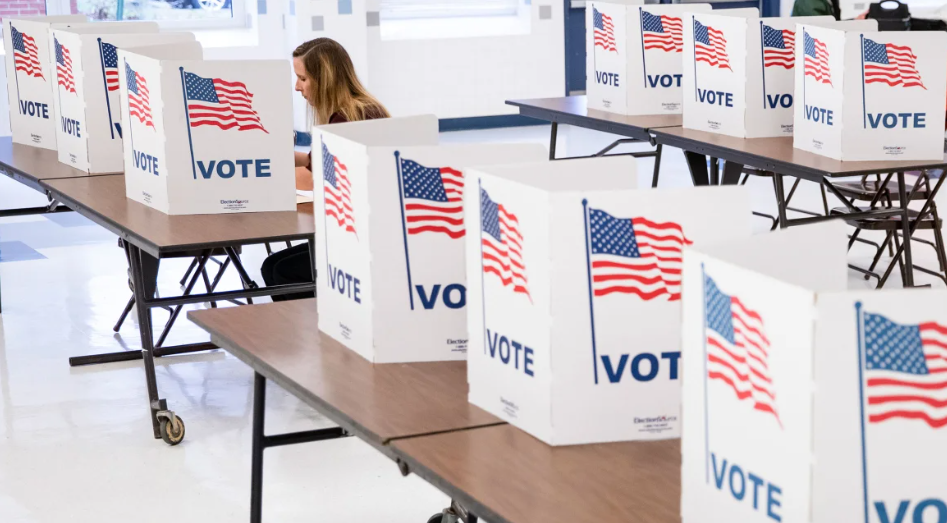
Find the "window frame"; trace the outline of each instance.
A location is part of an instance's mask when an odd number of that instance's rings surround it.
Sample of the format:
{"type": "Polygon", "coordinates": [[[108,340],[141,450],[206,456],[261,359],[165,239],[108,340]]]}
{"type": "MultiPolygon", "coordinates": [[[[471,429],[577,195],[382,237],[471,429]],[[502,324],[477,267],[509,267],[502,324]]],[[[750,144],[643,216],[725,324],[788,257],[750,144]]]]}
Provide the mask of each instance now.
{"type": "Polygon", "coordinates": [[[381,0],[380,5],[380,17],[384,20],[410,20],[451,18],[506,16],[516,16],[523,4],[522,0],[493,0],[489,2],[478,0],[381,0]],[[392,11],[389,6],[386,10],[386,4],[400,4],[402,8],[392,11]],[[492,8],[486,8],[480,7],[485,3],[499,4],[492,8]]]}
{"type": "MultiPolygon", "coordinates": [[[[165,20],[141,20],[157,22],[163,29],[213,30],[218,29],[244,29],[252,27],[251,17],[248,8],[248,3],[254,0],[231,0],[231,7],[232,17],[225,19],[203,19],[165,20]]],[[[72,15],[71,0],[46,0],[46,9],[47,15],[72,15]]]]}

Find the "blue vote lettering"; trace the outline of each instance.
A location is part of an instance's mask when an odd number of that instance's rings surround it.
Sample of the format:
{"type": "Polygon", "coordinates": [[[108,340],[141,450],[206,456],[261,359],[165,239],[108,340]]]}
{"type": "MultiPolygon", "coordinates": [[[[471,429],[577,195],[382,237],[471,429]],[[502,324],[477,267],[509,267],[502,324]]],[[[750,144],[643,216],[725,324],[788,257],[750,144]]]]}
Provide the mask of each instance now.
{"type": "Polygon", "coordinates": [[[522,370],[527,376],[534,377],[533,368],[532,370],[534,350],[522,343],[498,334],[487,329],[487,336],[489,348],[489,355],[496,360],[498,355],[500,360],[504,365],[509,365],[512,360],[514,369],[520,370],[520,354],[522,351],[522,370]]]}
{"type": "Polygon", "coordinates": [[[228,179],[232,178],[239,173],[239,177],[244,178],[249,178],[252,171],[257,178],[271,177],[270,164],[270,159],[242,159],[238,160],[212,160],[206,163],[198,159],[197,164],[203,179],[211,179],[215,173],[221,178],[228,179]]]}
{"type": "Polygon", "coordinates": [[[151,155],[133,149],[133,158],[135,167],[158,176],[159,175],[158,166],[158,159],[151,155]]]}
{"type": "Polygon", "coordinates": [[[329,264],[329,274],[330,288],[338,291],[341,295],[346,296],[357,303],[361,304],[360,295],[360,279],[340,269],[329,264]]]}
{"type": "Polygon", "coordinates": [[[782,489],[757,475],[746,471],[738,465],[723,459],[718,468],[717,454],[711,453],[715,485],[718,490],[729,492],[734,499],[739,502],[746,500],[747,504],[751,501],[753,510],[761,511],[765,510],[767,516],[777,522],[781,521],[782,516],[777,511],[781,506],[781,499],[782,489]],[[761,489],[765,484],[765,494],[761,495],[761,489]]]}
{"type": "Polygon", "coordinates": [[[39,103],[26,100],[20,100],[19,103],[21,115],[32,116],[44,119],[49,119],[48,108],[48,104],[39,103]]]}
{"type": "Polygon", "coordinates": [[[789,108],[793,106],[793,96],[790,94],[781,94],[771,95],[767,94],[766,97],[768,108],[774,109],[778,105],[784,108],[789,108]]]}
{"type": "Polygon", "coordinates": [[[664,88],[677,87],[681,87],[682,78],[682,74],[675,74],[673,75],[647,75],[647,80],[650,87],[654,88],[659,85],[664,88]]]}
{"type": "MultiPolygon", "coordinates": [[[[649,353],[640,353],[631,358],[630,373],[636,381],[645,382],[653,380],[659,374],[660,366],[660,361],[657,356],[649,353]]],[[[610,383],[620,383],[626,367],[630,358],[630,354],[622,354],[615,366],[610,356],[602,354],[601,359],[610,383]]],[[[677,380],[679,372],[679,363],[681,352],[665,352],[660,354],[660,359],[668,360],[670,365],[669,380],[677,380]]]]}
{"type": "Polygon", "coordinates": [[[597,83],[606,85],[610,85],[615,87],[619,87],[619,75],[616,73],[611,73],[595,71],[597,83]]]}
{"type": "Polygon", "coordinates": [[[458,309],[463,308],[466,304],[466,287],[460,284],[450,284],[443,288],[443,293],[440,292],[442,287],[440,284],[436,284],[432,287],[430,292],[426,291],[423,285],[417,285],[415,286],[423,307],[428,310],[433,309],[437,303],[438,295],[440,294],[443,304],[450,309],[458,309]]]}
{"type": "Polygon", "coordinates": [[[71,135],[81,138],[80,126],[80,122],[76,120],[68,118],[62,117],[61,116],[61,120],[63,131],[71,135]]]}
{"type": "Polygon", "coordinates": [[[824,109],[809,105],[805,105],[805,118],[811,121],[831,126],[833,125],[833,111],[824,109]]]}
{"type": "Polygon", "coordinates": [[[729,107],[733,107],[732,100],[733,95],[730,93],[719,91],[711,91],[703,89],[698,89],[698,97],[700,102],[706,103],[712,105],[719,105],[729,107]]]}
{"type": "Polygon", "coordinates": [[[929,498],[921,501],[915,505],[912,513],[912,517],[910,521],[905,519],[910,509],[911,504],[911,500],[903,500],[899,502],[896,513],[895,512],[893,519],[884,502],[878,501],[874,502],[874,506],[877,512],[880,523],[947,523],[947,505],[943,500],[935,498],[929,498]],[[933,517],[926,517],[931,513],[933,517]]]}
{"type": "Polygon", "coordinates": [[[874,129],[878,128],[879,124],[888,129],[897,127],[904,128],[926,128],[926,113],[868,113],[868,121],[870,126],[874,129]]]}

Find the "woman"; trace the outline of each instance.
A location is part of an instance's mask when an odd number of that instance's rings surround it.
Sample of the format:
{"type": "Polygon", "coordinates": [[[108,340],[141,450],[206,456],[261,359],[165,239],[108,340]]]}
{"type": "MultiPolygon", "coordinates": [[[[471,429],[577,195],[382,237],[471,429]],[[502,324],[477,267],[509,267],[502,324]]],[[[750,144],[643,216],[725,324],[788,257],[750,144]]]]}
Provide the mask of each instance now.
{"type": "MultiPolygon", "coordinates": [[[[319,38],[303,43],[293,51],[293,67],[297,78],[295,89],[308,101],[313,121],[318,125],[385,118],[390,116],[384,106],[366,90],[357,77],[351,58],[340,44],[330,38],[319,38]]],[[[303,244],[274,253],[266,258],[261,268],[262,277],[267,286],[312,282],[312,268],[308,244],[303,244]]],[[[313,181],[310,154],[296,152],[295,157],[297,190],[313,191],[313,181]]],[[[282,296],[273,296],[274,301],[313,297],[313,293],[298,293],[282,296]]]]}

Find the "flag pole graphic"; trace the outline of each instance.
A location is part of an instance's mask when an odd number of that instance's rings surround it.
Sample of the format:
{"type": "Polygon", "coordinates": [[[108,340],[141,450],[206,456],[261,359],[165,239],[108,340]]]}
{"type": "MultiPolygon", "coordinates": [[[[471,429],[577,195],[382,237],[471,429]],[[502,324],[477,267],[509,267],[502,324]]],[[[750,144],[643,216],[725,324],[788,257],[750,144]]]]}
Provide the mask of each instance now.
{"type": "Polygon", "coordinates": [[[406,264],[410,306],[412,311],[414,310],[412,277],[410,265],[410,260],[408,244],[408,234],[406,228],[406,222],[404,202],[404,184],[402,162],[399,151],[394,151],[399,187],[399,199],[402,219],[401,222],[403,234],[406,264]]]}
{"type": "Polygon", "coordinates": [[[867,461],[865,425],[864,374],[865,363],[864,358],[864,345],[865,341],[864,326],[864,318],[861,302],[856,302],[855,307],[856,311],[856,315],[858,350],[859,402],[860,410],[861,444],[862,471],[863,481],[863,501],[864,519],[865,523],[869,523],[870,519],[868,496],[867,473],[867,461]]]}
{"type": "Polygon", "coordinates": [[[196,170],[190,122],[189,113],[187,88],[185,81],[185,72],[183,67],[179,67],[182,84],[182,92],[184,99],[184,105],[187,127],[189,144],[192,163],[192,171],[193,177],[196,181],[196,170]]]}
{"type": "Polygon", "coordinates": [[[864,65],[865,55],[864,34],[860,34],[861,56],[861,65],[862,83],[863,105],[863,128],[867,129],[867,113],[866,109],[865,80],[865,69],[864,65]]]}
{"type": "MultiPolygon", "coordinates": [[[[131,120],[130,108],[129,111],[129,128],[128,128],[130,136],[130,142],[133,154],[133,155],[137,154],[134,148],[133,128],[133,124],[131,120]]],[[[125,71],[126,73],[126,85],[129,80],[127,76],[128,69],[127,60],[124,60],[124,65],[126,65],[125,71]]],[[[137,77],[136,80],[137,83],[137,77]]]]}
{"type": "MultiPolygon", "coordinates": [[[[25,114],[22,107],[21,102],[19,86],[18,81],[18,73],[16,70],[14,64],[14,75],[17,91],[17,95],[18,109],[21,114],[25,114]]],[[[9,33],[11,37],[11,44],[12,42],[12,30],[13,32],[12,24],[12,20],[9,24],[10,29],[9,33]]]]}
{"type": "Polygon", "coordinates": [[[480,248],[480,258],[481,264],[480,268],[481,284],[481,297],[484,331],[484,354],[487,354],[488,335],[485,309],[485,283],[483,263],[483,193],[481,179],[478,178],[478,191],[480,204],[479,208],[480,224],[479,240],[480,248]]]}
{"type": "Polygon", "coordinates": [[[639,22],[640,32],[642,51],[642,58],[644,87],[647,88],[648,86],[647,70],[646,68],[645,47],[643,35],[643,8],[639,7],[639,22]]]}
{"type": "Polygon", "coordinates": [[[106,105],[109,118],[109,125],[112,139],[115,140],[114,126],[110,106],[110,99],[104,60],[103,43],[101,38],[97,38],[98,45],[99,47],[100,61],[102,68],[102,75],[105,92],[106,105]]]}
{"type": "Polygon", "coordinates": [[[709,439],[709,408],[708,387],[707,322],[707,288],[706,290],[707,278],[704,263],[701,263],[702,283],[703,318],[702,319],[703,328],[702,335],[703,358],[704,372],[703,370],[704,392],[704,414],[705,458],[705,469],[706,483],[710,485],[710,462],[709,439]]]}
{"type": "Polygon", "coordinates": [[[696,19],[694,15],[692,15],[692,47],[694,62],[694,75],[695,97],[695,101],[699,100],[697,84],[697,78],[696,43],[696,19]]]}
{"type": "Polygon", "coordinates": [[[598,383],[598,359],[595,332],[594,309],[594,296],[592,274],[591,270],[592,266],[591,258],[590,227],[590,219],[587,202],[587,198],[582,200],[586,244],[585,246],[587,261],[587,270],[591,328],[592,353],[593,359],[593,371],[594,381],[597,386],[598,383]]]}
{"type": "Polygon", "coordinates": [[[765,66],[765,41],[763,25],[763,21],[761,19],[760,24],[761,48],[760,46],[761,53],[762,75],[762,85],[763,97],[764,105],[763,104],[764,111],[767,107],[766,98],[765,66]]]}
{"type": "Polygon", "coordinates": [[[803,67],[804,72],[803,79],[803,93],[804,109],[808,114],[808,107],[806,103],[806,89],[807,79],[805,60],[805,56],[806,50],[805,52],[806,38],[808,37],[808,33],[804,31],[803,46],[803,56],[804,54],[803,67]]]}

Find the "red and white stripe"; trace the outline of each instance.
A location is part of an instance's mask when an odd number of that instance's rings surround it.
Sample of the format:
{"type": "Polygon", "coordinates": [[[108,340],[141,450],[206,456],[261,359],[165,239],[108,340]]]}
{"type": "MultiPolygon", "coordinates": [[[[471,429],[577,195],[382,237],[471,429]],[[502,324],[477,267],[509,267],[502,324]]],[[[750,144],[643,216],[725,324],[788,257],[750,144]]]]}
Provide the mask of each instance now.
{"type": "Polygon", "coordinates": [[[877,423],[894,418],[921,420],[934,428],[947,427],[947,327],[932,322],[919,325],[925,360],[929,375],[916,375],[900,372],[874,369],[866,371],[867,389],[867,413],[869,423],[877,423]]]}
{"type": "Polygon", "coordinates": [[[775,392],[769,370],[768,357],[771,345],[765,334],[763,319],[757,312],[747,307],[737,297],[731,297],[731,310],[733,322],[735,344],[732,344],[712,329],[707,329],[708,378],[722,382],[729,386],[740,400],[752,402],[754,409],[771,414],[779,420],[775,400],[775,392]]]}
{"type": "Polygon", "coordinates": [[[113,68],[107,67],[105,70],[106,82],[108,91],[115,91],[119,90],[120,86],[119,79],[119,73],[117,68],[113,68]]]}
{"type": "Polygon", "coordinates": [[[910,47],[896,45],[889,43],[885,44],[889,65],[866,61],[864,65],[866,83],[885,83],[891,86],[902,85],[906,87],[917,86],[924,88],[921,77],[916,67],[916,57],[910,47]]]}
{"type": "Polygon", "coordinates": [[[611,17],[602,13],[601,16],[604,30],[596,28],[594,30],[594,43],[595,47],[600,47],[606,51],[613,51],[617,52],[617,46],[614,34],[614,25],[611,17]]]}
{"type": "Polygon", "coordinates": [[[327,183],[323,183],[325,202],[326,215],[335,218],[339,226],[348,232],[356,233],[354,216],[351,195],[351,185],[349,180],[347,167],[337,157],[333,156],[336,181],[337,188],[327,183]]]}
{"type": "Polygon", "coordinates": [[[237,128],[241,131],[255,129],[266,131],[257,112],[252,107],[253,94],[249,92],[245,84],[241,82],[230,82],[214,77],[213,82],[219,103],[214,103],[192,100],[188,102],[190,122],[192,127],[210,125],[225,129],[237,128]]]}
{"type": "Polygon", "coordinates": [[[709,40],[711,45],[709,46],[700,42],[695,42],[695,47],[696,61],[702,61],[721,69],[730,69],[729,60],[726,46],[727,42],[722,31],[707,26],[709,40]]]}
{"type": "Polygon", "coordinates": [[[65,46],[61,46],[63,60],[63,64],[57,63],[57,70],[58,84],[64,87],[69,92],[76,94],[74,78],[72,72],[72,62],[69,51],[65,46]]]}
{"type": "Polygon", "coordinates": [[[604,254],[593,254],[592,259],[592,275],[594,296],[603,296],[614,293],[627,293],[634,294],[646,301],[662,297],[669,301],[681,300],[681,279],[683,259],[682,248],[693,243],[687,239],[680,225],[672,222],[660,223],[638,217],[631,219],[640,257],[636,259],[623,256],[604,254]]]}
{"type": "Polygon", "coordinates": [[[31,76],[39,78],[43,78],[41,64],[38,58],[38,48],[34,39],[21,32],[20,33],[26,53],[14,49],[14,58],[15,70],[23,72],[31,76]]]}
{"type": "Polygon", "coordinates": [[[152,117],[150,106],[150,95],[146,80],[142,75],[136,72],[136,81],[139,94],[137,95],[129,90],[128,97],[129,112],[130,116],[135,117],[146,126],[155,127],[152,117]]]}
{"type": "Polygon", "coordinates": [[[448,201],[440,202],[418,198],[406,198],[405,205],[405,216],[408,234],[419,234],[425,232],[432,232],[443,233],[454,239],[465,236],[463,205],[464,180],[462,172],[448,167],[441,167],[440,172],[441,178],[448,201]]]}
{"type": "Polygon", "coordinates": [[[662,25],[665,32],[661,33],[646,31],[643,34],[644,46],[645,50],[652,49],[660,49],[669,52],[674,52],[679,53],[683,52],[683,23],[681,18],[661,15],[662,25]]]}
{"type": "Polygon", "coordinates": [[[795,61],[795,53],[794,49],[795,39],[795,32],[788,29],[782,30],[785,49],[781,49],[770,47],[763,47],[764,68],[773,66],[782,67],[786,69],[793,69],[795,61]]]}
{"type": "Polygon", "coordinates": [[[824,84],[832,84],[828,60],[829,60],[829,54],[825,43],[817,39],[813,39],[814,43],[816,58],[805,54],[804,61],[805,68],[804,72],[806,76],[811,76],[817,81],[824,84]]]}
{"type": "Polygon", "coordinates": [[[501,233],[501,241],[499,242],[488,233],[482,233],[483,265],[484,273],[490,273],[499,277],[504,286],[512,286],[515,292],[526,294],[531,299],[528,288],[528,284],[523,256],[523,238],[518,229],[519,225],[517,217],[506,210],[502,204],[498,204],[499,225],[501,233]]]}

